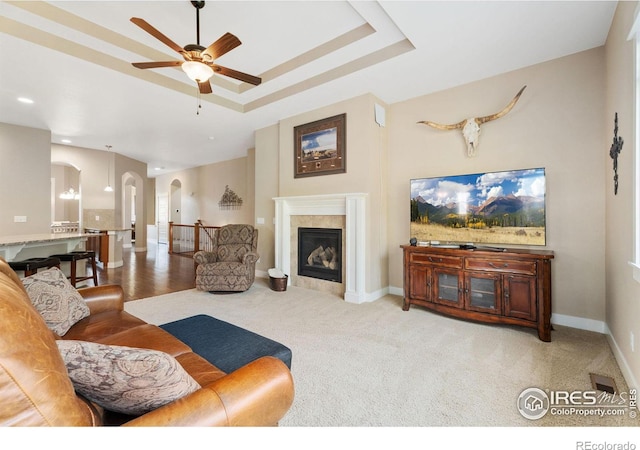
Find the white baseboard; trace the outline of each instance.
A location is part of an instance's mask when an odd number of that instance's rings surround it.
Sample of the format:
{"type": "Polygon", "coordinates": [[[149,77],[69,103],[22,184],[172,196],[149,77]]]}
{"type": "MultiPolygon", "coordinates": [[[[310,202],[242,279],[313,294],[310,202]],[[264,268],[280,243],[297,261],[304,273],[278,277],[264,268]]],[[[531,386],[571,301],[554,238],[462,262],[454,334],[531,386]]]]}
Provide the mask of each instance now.
{"type": "Polygon", "coordinates": [[[255,274],[256,277],[259,278],[264,278],[268,279],[269,277],[268,272],[256,269],[255,274]]]}
{"type": "Polygon", "coordinates": [[[624,355],[612,334],[606,322],[602,321],[558,314],[552,314],[551,321],[554,324],[605,334],[616,360],[627,383],[630,388],[636,388],[640,387],[624,355]]]}
{"type": "Polygon", "coordinates": [[[607,330],[605,322],[591,319],[552,313],[551,320],[552,324],[574,328],[606,334],[607,330]]]}
{"type": "Polygon", "coordinates": [[[630,389],[633,388],[640,388],[640,385],[634,375],[631,369],[618,344],[607,326],[606,331],[607,339],[617,361],[623,375],[630,389]]]}
{"type": "Polygon", "coordinates": [[[389,287],[386,287],[379,290],[375,291],[371,293],[366,293],[365,296],[364,302],[372,302],[377,300],[383,297],[389,293],[389,287]]]}
{"type": "Polygon", "coordinates": [[[404,292],[403,288],[399,287],[389,286],[388,289],[388,293],[393,295],[404,296],[404,292]]]}

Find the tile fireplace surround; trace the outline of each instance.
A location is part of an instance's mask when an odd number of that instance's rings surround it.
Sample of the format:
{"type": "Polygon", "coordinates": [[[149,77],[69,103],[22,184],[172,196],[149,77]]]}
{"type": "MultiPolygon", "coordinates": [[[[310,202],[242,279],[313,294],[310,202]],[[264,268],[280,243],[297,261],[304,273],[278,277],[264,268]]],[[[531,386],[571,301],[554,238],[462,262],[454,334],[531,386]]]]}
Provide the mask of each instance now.
{"type": "Polygon", "coordinates": [[[334,194],[307,196],[281,197],[275,198],[275,259],[276,267],[287,273],[297,273],[297,267],[292,267],[291,260],[292,251],[297,251],[291,244],[291,216],[319,216],[328,215],[345,216],[344,245],[343,251],[345,256],[343,263],[344,269],[344,300],[353,303],[362,303],[366,301],[365,282],[365,269],[367,252],[365,235],[366,231],[365,208],[367,194],[359,193],[350,193],[346,194],[334,194]]]}

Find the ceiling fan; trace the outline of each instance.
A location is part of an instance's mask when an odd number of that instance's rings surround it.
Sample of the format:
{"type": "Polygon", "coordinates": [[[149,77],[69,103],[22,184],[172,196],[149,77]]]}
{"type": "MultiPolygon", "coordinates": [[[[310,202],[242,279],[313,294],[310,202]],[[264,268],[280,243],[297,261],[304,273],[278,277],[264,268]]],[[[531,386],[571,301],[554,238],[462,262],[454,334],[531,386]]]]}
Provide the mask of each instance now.
{"type": "Polygon", "coordinates": [[[258,86],[262,80],[258,77],[215,64],[215,60],[240,45],[241,41],[234,35],[228,32],[206,48],[200,45],[200,35],[199,12],[205,5],[205,1],[190,1],[196,9],[196,22],[197,44],[189,44],[182,48],[143,19],[134,17],[129,20],[183,56],[184,61],[143,62],[131,63],[135,68],[144,69],[181,66],[189,78],[197,82],[200,94],[207,94],[213,92],[209,80],[214,73],[226,76],[258,86]]]}

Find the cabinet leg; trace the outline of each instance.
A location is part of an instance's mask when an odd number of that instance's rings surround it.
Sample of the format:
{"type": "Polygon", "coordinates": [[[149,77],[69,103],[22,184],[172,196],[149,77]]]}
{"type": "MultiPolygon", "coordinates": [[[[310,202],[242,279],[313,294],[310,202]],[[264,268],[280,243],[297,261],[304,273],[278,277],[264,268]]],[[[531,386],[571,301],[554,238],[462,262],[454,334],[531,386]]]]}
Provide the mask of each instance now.
{"type": "Polygon", "coordinates": [[[550,318],[545,318],[539,319],[537,326],[539,339],[545,342],[551,342],[551,332],[553,329],[550,318]]]}
{"type": "Polygon", "coordinates": [[[551,327],[547,328],[543,327],[538,329],[538,333],[539,339],[545,342],[551,342],[551,327]]]}
{"type": "Polygon", "coordinates": [[[402,307],[403,311],[408,311],[410,307],[410,303],[405,297],[403,300],[403,305],[402,307]]]}

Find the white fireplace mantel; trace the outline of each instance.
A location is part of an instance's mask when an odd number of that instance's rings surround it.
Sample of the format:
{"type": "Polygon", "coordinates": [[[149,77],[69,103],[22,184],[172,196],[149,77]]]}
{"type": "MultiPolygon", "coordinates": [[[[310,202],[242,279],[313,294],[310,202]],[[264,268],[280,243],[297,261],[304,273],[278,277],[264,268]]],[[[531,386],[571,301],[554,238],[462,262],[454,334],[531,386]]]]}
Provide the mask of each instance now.
{"type": "Polygon", "coordinates": [[[291,216],[306,215],[344,215],[346,226],[345,233],[345,301],[353,303],[362,303],[366,301],[365,281],[366,249],[365,232],[366,234],[365,207],[367,194],[361,193],[348,193],[346,194],[333,194],[306,196],[282,197],[274,198],[275,204],[275,259],[276,267],[286,272],[291,270],[291,216]]]}

